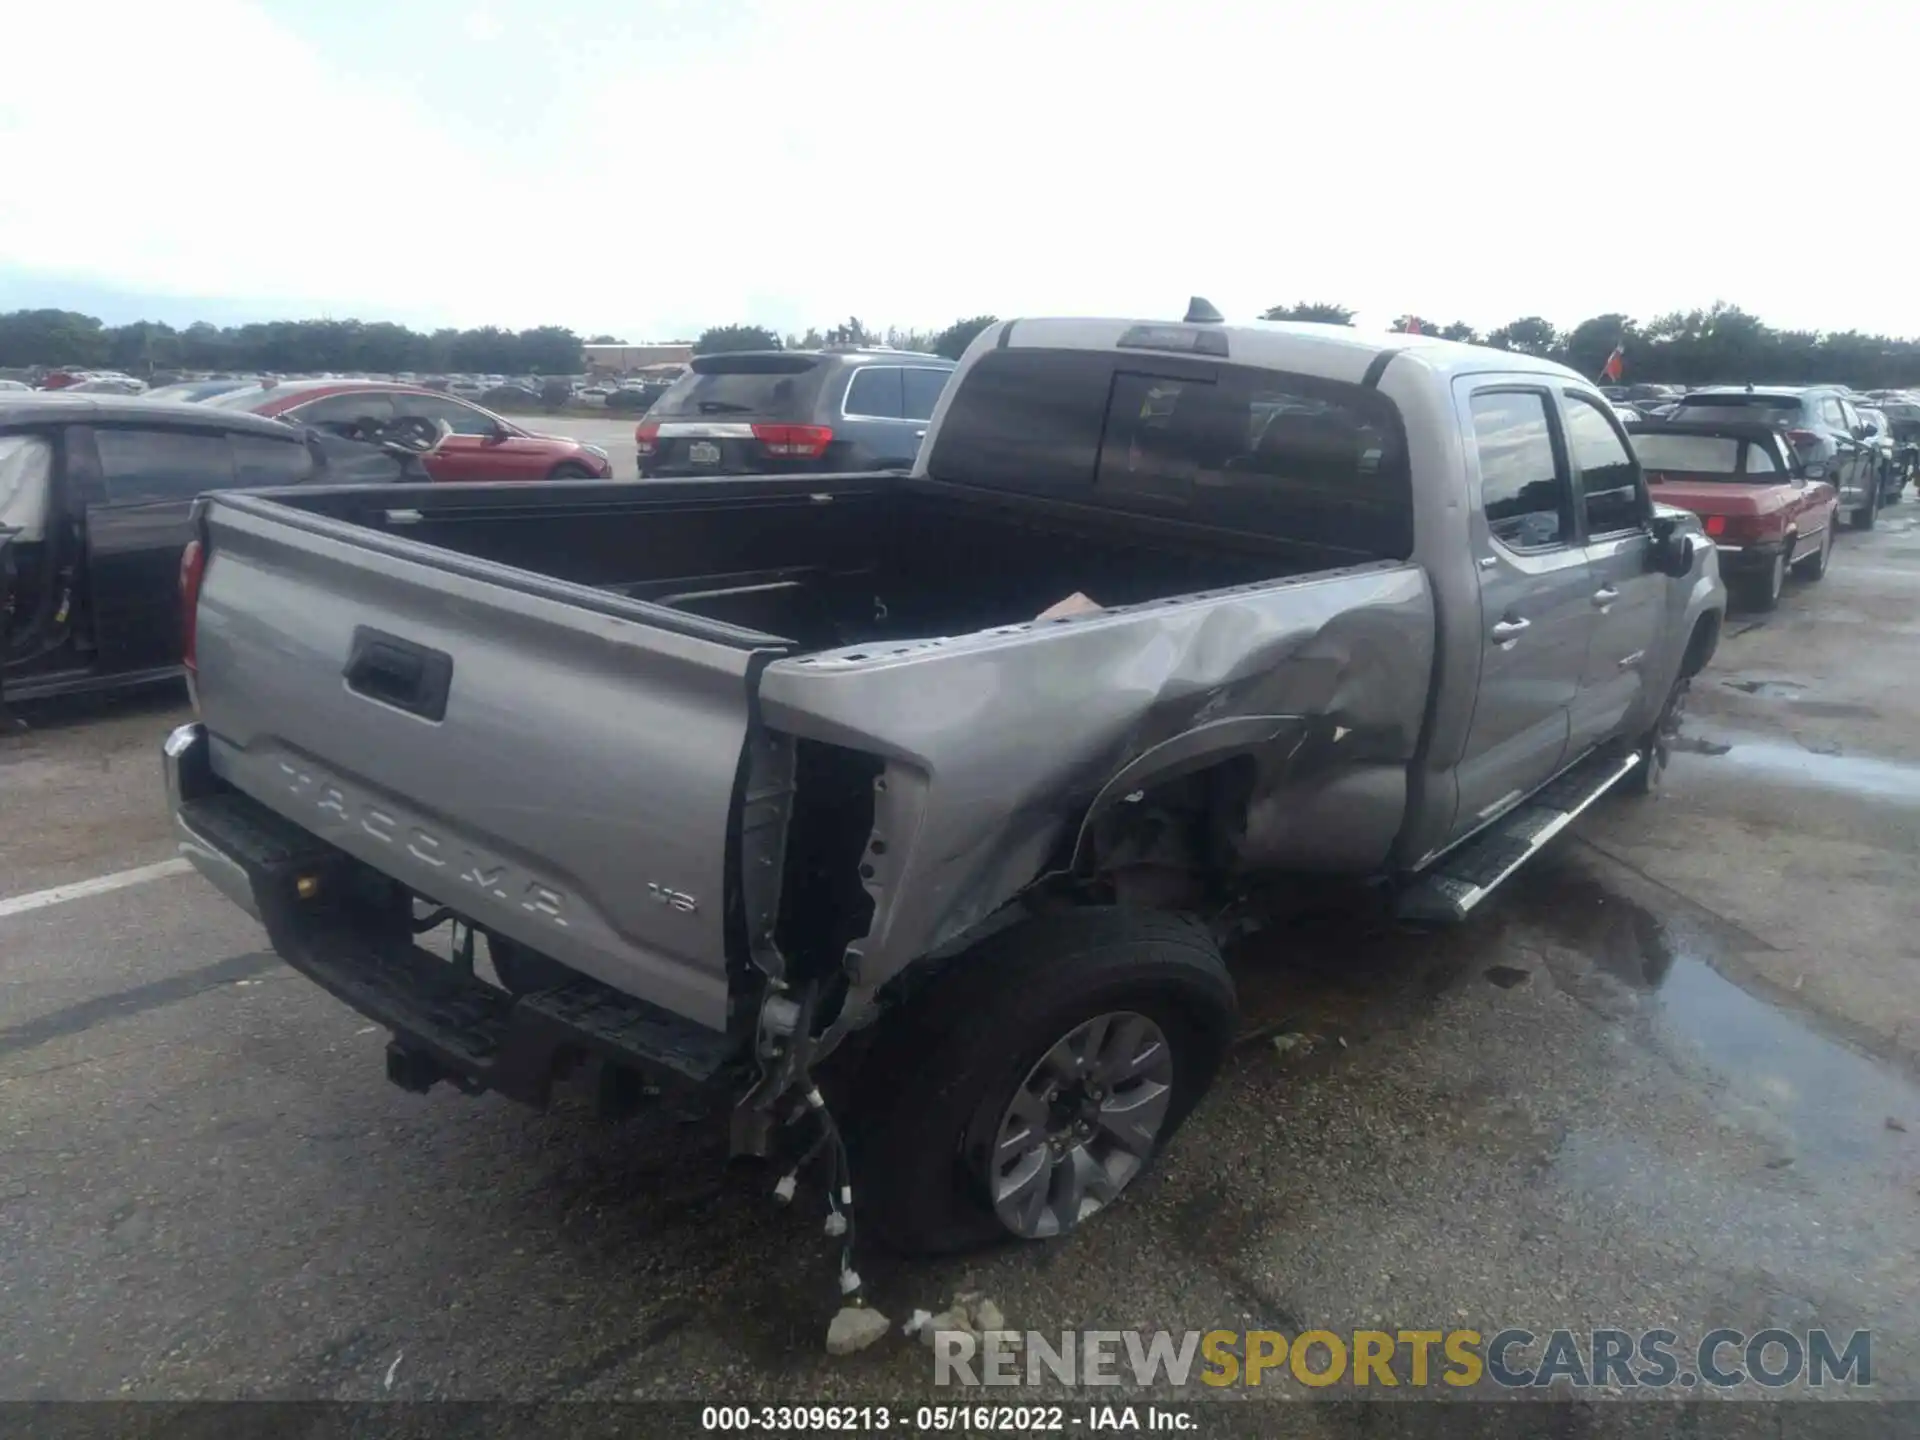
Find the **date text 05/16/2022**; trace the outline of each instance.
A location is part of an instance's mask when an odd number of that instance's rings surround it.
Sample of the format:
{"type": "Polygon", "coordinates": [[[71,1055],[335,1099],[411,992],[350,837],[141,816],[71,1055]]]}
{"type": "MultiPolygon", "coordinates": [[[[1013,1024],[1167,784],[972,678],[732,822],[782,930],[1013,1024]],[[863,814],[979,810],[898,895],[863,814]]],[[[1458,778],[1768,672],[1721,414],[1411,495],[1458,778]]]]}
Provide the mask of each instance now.
{"type": "Polygon", "coordinates": [[[935,1404],[914,1406],[854,1405],[705,1406],[701,1414],[701,1429],[714,1432],[813,1433],[901,1431],[907,1433],[958,1433],[1128,1432],[1191,1433],[1197,1429],[1198,1417],[1188,1408],[1151,1405],[1038,1405],[935,1404]]]}

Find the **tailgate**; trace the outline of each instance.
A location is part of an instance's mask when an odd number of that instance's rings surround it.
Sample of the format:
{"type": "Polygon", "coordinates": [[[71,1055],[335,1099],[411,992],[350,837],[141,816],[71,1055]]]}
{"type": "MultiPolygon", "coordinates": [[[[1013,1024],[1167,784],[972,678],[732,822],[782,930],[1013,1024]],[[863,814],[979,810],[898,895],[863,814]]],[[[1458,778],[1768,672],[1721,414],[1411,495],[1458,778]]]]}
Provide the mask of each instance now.
{"type": "Polygon", "coordinates": [[[316,835],[459,914],[631,994],[715,1029],[726,1028],[730,829],[746,737],[752,675],[782,642],[689,616],[661,615],[640,604],[288,509],[252,496],[209,504],[210,550],[197,613],[198,699],[218,776],[316,835]]]}

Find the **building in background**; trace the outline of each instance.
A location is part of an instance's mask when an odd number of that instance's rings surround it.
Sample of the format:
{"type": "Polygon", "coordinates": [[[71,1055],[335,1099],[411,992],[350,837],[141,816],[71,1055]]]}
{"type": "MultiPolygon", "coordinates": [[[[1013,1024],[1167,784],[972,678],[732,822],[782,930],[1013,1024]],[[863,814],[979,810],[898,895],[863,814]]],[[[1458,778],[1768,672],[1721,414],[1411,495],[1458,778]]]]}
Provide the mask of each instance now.
{"type": "Polygon", "coordinates": [[[692,359],[693,343],[688,341],[634,344],[587,344],[583,346],[588,373],[599,376],[624,376],[667,366],[684,366],[692,359]]]}

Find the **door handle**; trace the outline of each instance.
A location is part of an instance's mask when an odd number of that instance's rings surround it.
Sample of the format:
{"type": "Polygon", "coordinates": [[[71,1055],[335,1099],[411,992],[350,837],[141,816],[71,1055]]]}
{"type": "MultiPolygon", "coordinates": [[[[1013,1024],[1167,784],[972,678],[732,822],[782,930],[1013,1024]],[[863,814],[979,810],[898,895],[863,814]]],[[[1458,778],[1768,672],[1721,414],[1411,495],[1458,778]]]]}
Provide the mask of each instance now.
{"type": "Polygon", "coordinates": [[[1491,639],[1498,643],[1510,644],[1530,628],[1530,621],[1521,618],[1512,620],[1504,620],[1495,624],[1490,631],[1491,639]]]}
{"type": "Polygon", "coordinates": [[[1619,599],[1619,593],[1617,589],[1609,586],[1596,591],[1592,597],[1593,604],[1603,610],[1619,599]]]}

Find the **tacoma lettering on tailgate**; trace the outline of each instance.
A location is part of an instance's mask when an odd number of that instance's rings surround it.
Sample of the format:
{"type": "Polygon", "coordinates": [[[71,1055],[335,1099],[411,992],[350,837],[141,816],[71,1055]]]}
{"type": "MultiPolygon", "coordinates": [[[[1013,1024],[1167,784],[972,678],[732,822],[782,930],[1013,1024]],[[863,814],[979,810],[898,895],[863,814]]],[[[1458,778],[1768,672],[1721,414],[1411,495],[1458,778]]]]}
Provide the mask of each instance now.
{"type": "Polygon", "coordinates": [[[283,760],[278,765],[291,793],[311,804],[327,818],[320,823],[322,831],[351,830],[406,852],[414,861],[437,871],[452,871],[463,885],[474,887],[491,898],[513,904],[562,928],[568,926],[566,895],[550,885],[534,879],[496,857],[478,851],[463,842],[447,842],[417,821],[396,816],[391,810],[352,794],[336,780],[283,760]]]}

